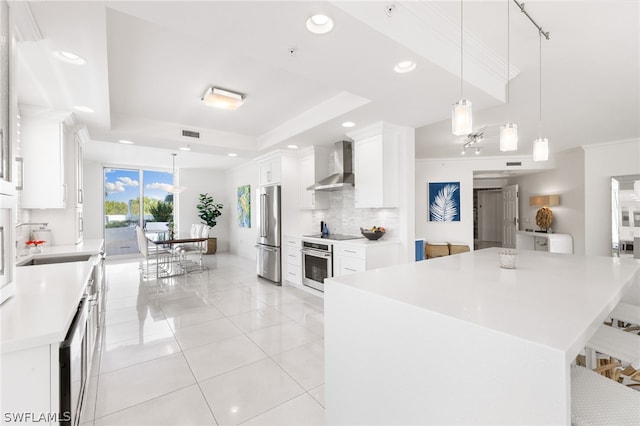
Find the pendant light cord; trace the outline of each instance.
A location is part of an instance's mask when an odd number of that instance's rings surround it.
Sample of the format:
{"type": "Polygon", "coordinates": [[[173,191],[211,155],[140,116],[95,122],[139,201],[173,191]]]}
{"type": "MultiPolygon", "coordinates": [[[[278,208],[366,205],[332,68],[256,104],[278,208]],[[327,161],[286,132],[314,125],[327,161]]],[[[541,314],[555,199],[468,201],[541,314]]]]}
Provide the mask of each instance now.
{"type": "Polygon", "coordinates": [[[542,30],[539,30],[539,136],[542,140],[542,34],[542,30]]]}
{"type": "Polygon", "coordinates": [[[461,0],[461,4],[460,11],[461,16],[460,20],[461,24],[461,71],[461,81],[460,85],[461,93],[461,99],[464,99],[463,82],[463,29],[463,0],[461,0]]]}
{"type": "Polygon", "coordinates": [[[507,0],[507,6],[508,4],[507,11],[507,79],[506,98],[506,102],[508,106],[510,102],[510,2],[511,1],[507,0]]]}

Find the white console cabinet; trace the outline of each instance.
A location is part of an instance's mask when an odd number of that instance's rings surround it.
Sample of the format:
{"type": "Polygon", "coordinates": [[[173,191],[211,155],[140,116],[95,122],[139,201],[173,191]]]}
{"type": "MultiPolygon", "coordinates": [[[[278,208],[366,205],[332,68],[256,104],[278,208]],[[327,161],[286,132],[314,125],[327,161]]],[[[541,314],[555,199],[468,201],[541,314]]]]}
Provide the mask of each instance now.
{"type": "Polygon", "coordinates": [[[547,251],[553,253],[564,253],[573,254],[573,243],[572,236],[568,234],[555,234],[541,233],[526,231],[518,231],[516,235],[516,248],[520,250],[526,250],[547,251]]]}

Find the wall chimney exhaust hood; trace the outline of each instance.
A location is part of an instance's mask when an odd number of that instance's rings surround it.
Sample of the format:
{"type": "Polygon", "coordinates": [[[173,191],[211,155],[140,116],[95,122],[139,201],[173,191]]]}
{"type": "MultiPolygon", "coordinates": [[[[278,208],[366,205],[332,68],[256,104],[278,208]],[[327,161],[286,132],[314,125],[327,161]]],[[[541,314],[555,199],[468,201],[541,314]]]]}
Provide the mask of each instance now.
{"type": "Polygon", "coordinates": [[[335,173],[324,179],[308,187],[307,190],[326,191],[332,191],[339,190],[347,186],[354,186],[354,177],[352,165],[353,157],[353,146],[351,141],[341,141],[335,143],[331,154],[334,164],[334,169],[335,173]]]}

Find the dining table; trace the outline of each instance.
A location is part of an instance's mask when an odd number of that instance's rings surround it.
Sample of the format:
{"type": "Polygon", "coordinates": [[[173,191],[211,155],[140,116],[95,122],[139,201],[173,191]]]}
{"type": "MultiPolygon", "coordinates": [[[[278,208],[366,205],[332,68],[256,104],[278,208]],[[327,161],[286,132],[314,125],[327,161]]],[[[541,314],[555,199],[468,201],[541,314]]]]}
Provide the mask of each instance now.
{"type": "Polygon", "coordinates": [[[528,250],[518,250],[514,270],[501,267],[499,247],[475,251],[331,278],[325,281],[325,391],[327,424],[571,424],[571,366],[586,344],[621,299],[631,294],[636,296],[640,281],[640,260],[610,257],[563,254],[528,250]]]}
{"type": "Polygon", "coordinates": [[[156,277],[163,278],[167,278],[184,274],[187,272],[187,268],[181,267],[180,263],[174,255],[168,265],[167,271],[163,276],[159,275],[159,269],[161,249],[168,249],[172,254],[177,245],[184,244],[194,244],[206,242],[208,237],[196,236],[189,234],[178,234],[162,231],[164,232],[146,232],[145,235],[148,240],[154,244],[156,261],[156,277]]]}

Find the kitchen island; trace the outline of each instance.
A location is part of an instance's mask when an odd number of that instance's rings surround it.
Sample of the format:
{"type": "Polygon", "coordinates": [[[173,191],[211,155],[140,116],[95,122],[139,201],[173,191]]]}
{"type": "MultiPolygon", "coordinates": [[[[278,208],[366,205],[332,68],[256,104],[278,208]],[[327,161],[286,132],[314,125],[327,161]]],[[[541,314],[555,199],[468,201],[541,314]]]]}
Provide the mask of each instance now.
{"type": "Polygon", "coordinates": [[[328,424],[570,424],[570,364],[629,287],[640,284],[640,263],[631,259],[576,256],[524,250],[518,253],[517,269],[509,270],[499,268],[498,249],[493,248],[335,278],[325,281],[325,344],[326,420],[328,424]]]}

